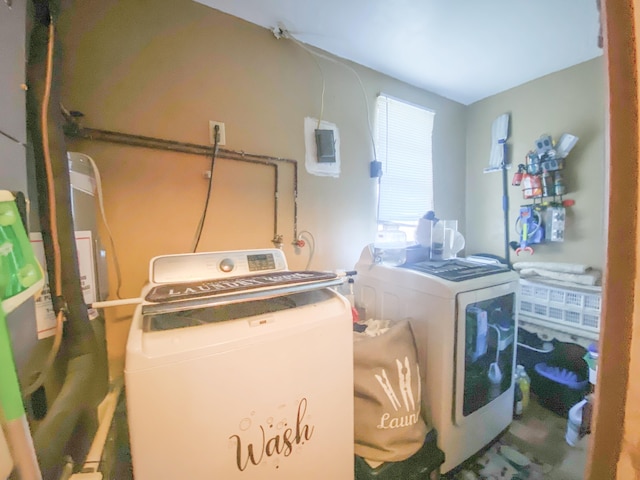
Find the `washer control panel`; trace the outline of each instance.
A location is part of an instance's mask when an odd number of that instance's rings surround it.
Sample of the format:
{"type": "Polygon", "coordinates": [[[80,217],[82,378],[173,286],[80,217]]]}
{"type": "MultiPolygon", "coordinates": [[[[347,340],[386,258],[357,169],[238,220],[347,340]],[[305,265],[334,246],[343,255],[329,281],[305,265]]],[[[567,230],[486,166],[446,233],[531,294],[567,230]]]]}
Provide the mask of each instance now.
{"type": "Polygon", "coordinates": [[[150,262],[149,279],[151,283],[156,284],[188,282],[218,279],[260,273],[264,273],[288,270],[286,259],[281,249],[261,249],[259,250],[245,250],[195,253],[159,256],[153,258],[150,262]]]}

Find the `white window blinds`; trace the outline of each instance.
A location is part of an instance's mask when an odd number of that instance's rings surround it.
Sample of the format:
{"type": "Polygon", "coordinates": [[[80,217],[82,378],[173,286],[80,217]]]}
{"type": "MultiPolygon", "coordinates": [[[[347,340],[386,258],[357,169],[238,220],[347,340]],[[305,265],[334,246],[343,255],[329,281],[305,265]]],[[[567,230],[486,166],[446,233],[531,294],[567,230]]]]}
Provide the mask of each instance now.
{"type": "Polygon", "coordinates": [[[380,180],[378,223],[414,223],[428,211],[433,209],[432,140],[432,132],[435,113],[427,109],[394,99],[380,94],[377,99],[377,109],[376,148],[378,160],[382,162],[382,176],[380,180]]]}

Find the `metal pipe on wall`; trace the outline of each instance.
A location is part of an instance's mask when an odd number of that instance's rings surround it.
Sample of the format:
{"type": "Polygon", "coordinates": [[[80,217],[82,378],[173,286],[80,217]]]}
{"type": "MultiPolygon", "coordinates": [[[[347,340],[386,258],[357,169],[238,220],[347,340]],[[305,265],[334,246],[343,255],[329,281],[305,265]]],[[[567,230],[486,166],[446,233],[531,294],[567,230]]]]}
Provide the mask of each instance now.
{"type": "MultiPolygon", "coordinates": [[[[87,140],[108,142],[139,147],[199,155],[210,157],[213,151],[213,146],[202,145],[131,134],[106,130],[81,127],[72,115],[63,110],[67,120],[65,128],[65,134],[70,137],[79,138],[87,140]]],[[[224,159],[264,165],[273,165],[276,169],[276,185],[274,193],[275,199],[274,224],[274,243],[278,236],[277,230],[278,186],[278,163],[285,163],[293,166],[293,205],[294,213],[292,242],[296,241],[298,236],[297,219],[298,173],[298,164],[295,160],[262,155],[250,154],[244,152],[218,148],[218,157],[224,159]]]]}
{"type": "Polygon", "coordinates": [[[297,208],[298,186],[298,163],[296,160],[252,154],[244,154],[246,153],[231,150],[219,149],[225,156],[225,158],[234,159],[238,159],[247,157],[255,159],[261,159],[276,162],[283,162],[291,165],[293,169],[293,198],[294,202],[293,205],[294,211],[293,240],[294,243],[298,238],[297,221],[297,208]]]}
{"type": "Polygon", "coordinates": [[[278,234],[277,224],[278,220],[278,212],[279,190],[279,174],[278,169],[276,164],[274,179],[274,221],[273,219],[274,225],[274,232],[273,230],[274,240],[278,234]]]}

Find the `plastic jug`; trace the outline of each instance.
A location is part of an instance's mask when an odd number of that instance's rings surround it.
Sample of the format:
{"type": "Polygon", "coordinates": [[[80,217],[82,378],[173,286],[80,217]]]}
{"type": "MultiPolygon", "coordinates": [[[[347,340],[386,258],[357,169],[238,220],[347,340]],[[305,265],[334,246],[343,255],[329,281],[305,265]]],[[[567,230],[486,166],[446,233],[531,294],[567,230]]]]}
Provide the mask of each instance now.
{"type": "Polygon", "coordinates": [[[377,233],[374,245],[374,256],[376,263],[381,263],[392,266],[398,266],[404,264],[406,260],[406,252],[407,242],[406,235],[403,231],[397,230],[382,230],[377,233]]]}
{"type": "Polygon", "coordinates": [[[458,231],[458,224],[457,220],[440,220],[431,226],[431,260],[444,260],[456,258],[457,253],[463,249],[465,245],[464,237],[458,231]]]}
{"type": "Polygon", "coordinates": [[[593,343],[589,345],[587,353],[584,358],[587,363],[589,370],[589,382],[595,386],[597,378],[598,361],[599,353],[597,344],[593,343]]]}
{"type": "Polygon", "coordinates": [[[580,438],[580,428],[582,421],[583,410],[588,401],[585,398],[572,407],[569,412],[566,432],[565,437],[566,442],[571,446],[576,446],[576,445],[580,438]]]}

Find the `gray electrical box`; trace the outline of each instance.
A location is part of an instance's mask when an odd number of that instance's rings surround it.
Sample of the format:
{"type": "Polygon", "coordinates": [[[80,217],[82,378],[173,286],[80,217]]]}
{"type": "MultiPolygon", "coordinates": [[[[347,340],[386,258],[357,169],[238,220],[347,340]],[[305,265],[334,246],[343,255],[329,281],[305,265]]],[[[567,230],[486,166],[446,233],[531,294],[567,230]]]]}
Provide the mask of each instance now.
{"type": "Polygon", "coordinates": [[[336,159],[335,142],[333,130],[327,129],[316,129],[315,132],[317,152],[317,158],[319,163],[335,163],[336,159]]]}

